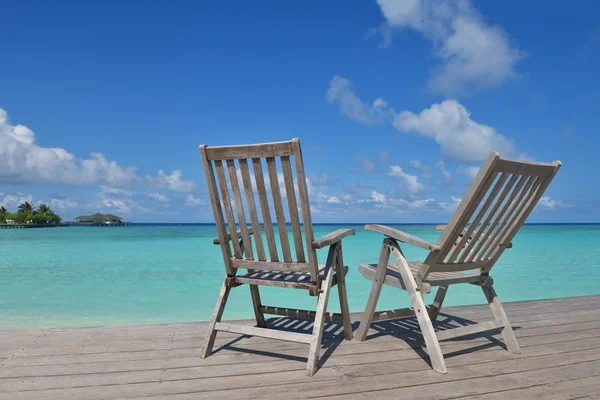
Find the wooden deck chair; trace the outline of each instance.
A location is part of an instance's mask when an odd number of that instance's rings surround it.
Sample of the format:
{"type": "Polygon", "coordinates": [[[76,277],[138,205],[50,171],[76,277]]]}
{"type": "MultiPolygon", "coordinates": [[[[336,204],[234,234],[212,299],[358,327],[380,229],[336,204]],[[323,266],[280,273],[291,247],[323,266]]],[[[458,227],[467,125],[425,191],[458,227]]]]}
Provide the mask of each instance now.
{"type": "Polygon", "coordinates": [[[561,166],[561,162],[543,163],[519,161],[501,158],[498,153],[491,152],[436,243],[430,243],[395,229],[380,225],[365,225],[366,230],[378,232],[385,236],[377,265],[360,265],[358,271],[373,282],[367,305],[358,330],[355,335],[358,340],[365,340],[372,321],[416,315],[432,365],[433,369],[442,373],[446,372],[445,362],[438,341],[493,330],[500,328],[507,350],[519,354],[520,349],[507,317],[494,289],[490,271],[505,249],[511,246],[511,241],[539,200],[561,166]],[[487,322],[436,332],[431,322],[436,320],[449,286],[465,283],[481,286],[495,320],[487,322]],[[376,312],[376,306],[383,283],[406,290],[413,308],[376,312]],[[423,262],[406,262],[398,242],[428,250],[429,254],[423,262]],[[422,295],[430,292],[431,287],[438,287],[433,304],[425,306],[422,295]],[[396,262],[389,263],[390,253],[396,262]]]}
{"type": "Polygon", "coordinates": [[[217,331],[223,331],[291,341],[309,344],[307,375],[311,376],[316,372],[325,319],[342,320],[345,339],[352,340],[352,329],[348,307],[345,280],[348,267],[343,265],[342,239],[356,232],[350,229],[340,229],[325,236],[318,240],[314,240],[307,187],[299,138],[292,141],[235,146],[199,146],[218,235],[214,243],[220,245],[225,266],[226,274],[209,326],[201,356],[205,358],[211,354],[217,331]],[[258,289],[260,285],[307,290],[310,295],[317,296],[317,312],[262,305],[258,289]],[[245,284],[249,285],[257,326],[253,327],[220,322],[231,288],[245,284]],[[314,319],[312,335],[265,328],[264,314],[299,317],[314,319]],[[330,289],[337,283],[342,314],[329,315],[326,311],[330,289]],[[326,265],[318,265],[316,250],[330,246],[326,265]],[[287,228],[291,228],[294,250],[292,254],[287,228]],[[268,183],[262,168],[266,163],[268,183]],[[302,238],[301,219],[303,223],[305,244],[302,238]],[[259,224],[259,206],[263,224],[259,224]],[[289,216],[290,226],[286,225],[286,215],[289,216]],[[282,172],[278,172],[278,163],[282,172]]]}

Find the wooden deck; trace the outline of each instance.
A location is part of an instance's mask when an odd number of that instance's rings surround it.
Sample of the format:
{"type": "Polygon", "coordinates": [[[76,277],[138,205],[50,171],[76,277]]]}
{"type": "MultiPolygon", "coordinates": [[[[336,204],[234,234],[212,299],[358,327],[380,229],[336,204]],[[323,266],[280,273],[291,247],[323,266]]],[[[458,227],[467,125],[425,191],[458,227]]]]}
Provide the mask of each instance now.
{"type": "MultiPolygon", "coordinates": [[[[109,399],[132,398],[171,399],[304,398],[335,397],[370,399],[476,399],[564,399],[600,397],[600,295],[504,304],[522,349],[522,354],[516,355],[505,350],[497,334],[464,338],[440,343],[449,368],[447,375],[431,371],[420,341],[415,320],[411,318],[374,324],[366,342],[344,341],[340,324],[327,324],[320,370],[311,378],[305,375],[308,345],[219,333],[215,347],[216,353],[203,361],[198,356],[207,323],[16,331],[0,331],[0,399],[12,400],[27,399],[109,399]]],[[[489,306],[445,307],[436,329],[490,319],[489,306]]],[[[308,321],[273,317],[268,322],[281,328],[299,331],[311,328],[308,321]]],[[[358,316],[354,316],[354,328],[358,323],[358,316]]]]}

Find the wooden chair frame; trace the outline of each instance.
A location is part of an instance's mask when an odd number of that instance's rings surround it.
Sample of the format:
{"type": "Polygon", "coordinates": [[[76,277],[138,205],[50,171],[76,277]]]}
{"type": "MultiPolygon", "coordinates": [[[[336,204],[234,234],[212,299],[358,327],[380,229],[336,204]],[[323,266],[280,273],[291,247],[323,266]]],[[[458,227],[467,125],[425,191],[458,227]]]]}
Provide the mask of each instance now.
{"type": "Polygon", "coordinates": [[[441,373],[447,372],[439,341],[499,329],[508,351],[518,353],[520,349],[510,323],[493,287],[493,281],[490,271],[505,249],[512,247],[512,240],[540,199],[561,166],[560,160],[549,163],[538,163],[505,159],[492,151],[484,163],[437,242],[433,244],[398,230],[381,225],[365,225],[366,230],[378,232],[385,236],[377,265],[359,265],[359,272],[373,283],[365,311],[355,337],[359,340],[365,340],[372,321],[416,315],[431,362],[433,369],[441,373]],[[449,286],[464,283],[480,286],[491,309],[494,320],[477,324],[436,332],[433,325],[440,311],[449,286]],[[376,307],[383,283],[407,291],[412,307],[408,308],[377,312],[376,307]],[[407,262],[398,242],[426,249],[429,253],[424,262],[407,262]],[[431,287],[438,287],[434,301],[431,305],[424,305],[423,294],[431,292],[431,287]],[[395,261],[390,265],[390,254],[395,261]]]}
{"type": "Polygon", "coordinates": [[[345,276],[349,268],[343,265],[342,238],[355,233],[352,229],[340,229],[314,241],[308,193],[299,138],[290,141],[236,146],[200,146],[200,153],[203,164],[218,235],[213,242],[221,247],[226,273],[208,329],[201,355],[203,359],[211,354],[217,332],[222,331],[291,341],[310,344],[306,374],[312,376],[317,370],[325,320],[342,321],[345,339],[352,340],[352,330],[346,292],[345,276]],[[259,286],[268,286],[309,290],[309,295],[318,297],[316,311],[267,306],[261,303],[259,286]],[[231,289],[245,284],[249,285],[257,327],[220,322],[231,289]],[[264,314],[314,319],[312,334],[307,334],[266,328],[264,314]],[[330,289],[337,284],[342,314],[331,314],[326,312],[330,289]],[[316,250],[328,246],[329,250],[326,263],[323,267],[318,264],[316,250]],[[288,211],[295,252],[295,260],[292,256],[285,211],[288,211]],[[262,158],[265,158],[268,172],[269,186],[265,184],[262,158]],[[302,216],[306,248],[303,243],[299,212],[302,216]],[[260,206],[263,223],[259,223],[257,204],[260,206]],[[271,206],[273,207],[277,229],[273,227],[271,206]],[[291,160],[293,156],[296,176],[294,181],[291,160]],[[281,163],[282,173],[278,173],[276,159],[281,163]],[[238,269],[247,269],[248,273],[239,276],[238,269]],[[254,176],[250,174],[249,159],[253,168],[254,176]],[[282,200],[285,196],[287,200],[287,210],[282,200]],[[263,247],[266,238],[268,253],[263,247]],[[224,172],[228,172],[229,186],[224,172]],[[284,188],[279,187],[282,179],[284,188]],[[251,239],[255,238],[255,248],[251,239]],[[280,243],[277,247],[276,236],[280,243]]]}

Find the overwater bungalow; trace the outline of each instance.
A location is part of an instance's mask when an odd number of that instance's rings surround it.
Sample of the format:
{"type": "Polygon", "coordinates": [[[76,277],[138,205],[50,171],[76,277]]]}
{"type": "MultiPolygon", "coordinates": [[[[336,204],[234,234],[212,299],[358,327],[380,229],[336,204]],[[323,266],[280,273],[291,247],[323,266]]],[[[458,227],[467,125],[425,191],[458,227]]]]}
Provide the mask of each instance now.
{"type": "Polygon", "coordinates": [[[75,218],[76,225],[82,225],[105,226],[120,226],[127,225],[130,223],[115,215],[111,214],[96,213],[88,216],[79,216],[75,218]]]}

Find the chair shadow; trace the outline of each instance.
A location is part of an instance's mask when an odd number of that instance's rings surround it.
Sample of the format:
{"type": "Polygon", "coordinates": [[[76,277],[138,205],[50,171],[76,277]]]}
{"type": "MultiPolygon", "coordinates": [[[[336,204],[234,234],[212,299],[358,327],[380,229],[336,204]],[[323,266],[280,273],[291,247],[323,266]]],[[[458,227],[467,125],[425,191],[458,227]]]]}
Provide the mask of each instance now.
{"type": "MultiPolygon", "coordinates": [[[[367,337],[366,341],[383,336],[392,336],[403,341],[409,346],[426,362],[431,366],[430,360],[425,348],[419,325],[415,316],[379,321],[374,321],[370,327],[370,333],[367,337]]],[[[345,340],[342,323],[329,321],[325,323],[321,347],[319,366],[324,365],[341,343],[345,340]]],[[[306,362],[308,355],[308,345],[306,357],[286,354],[275,351],[262,350],[236,346],[241,340],[254,337],[249,335],[241,335],[215,349],[214,353],[226,350],[258,355],[268,356],[285,360],[302,361],[306,362]]],[[[266,320],[266,328],[298,333],[311,334],[314,320],[290,317],[275,317],[266,320]]],[[[505,344],[494,336],[497,330],[479,333],[451,339],[453,341],[466,341],[477,337],[489,339],[487,342],[451,352],[444,353],[444,357],[448,358],[475,352],[488,348],[499,347],[506,349],[505,344]]],[[[434,325],[436,332],[477,324],[478,322],[444,313],[440,313],[434,325]]],[[[359,327],[359,320],[352,324],[353,331],[359,327]]],[[[521,328],[513,326],[514,331],[521,328]]]]}
{"type": "MultiPolygon", "coordinates": [[[[327,321],[324,326],[321,347],[319,366],[323,365],[331,356],[339,345],[345,340],[342,322],[335,322],[327,321]]],[[[311,335],[314,321],[311,319],[306,319],[290,317],[276,317],[265,320],[266,328],[289,332],[301,333],[311,335]]],[[[259,350],[236,346],[241,340],[254,337],[250,335],[240,335],[240,336],[214,349],[213,354],[224,350],[228,350],[250,354],[269,356],[285,360],[302,361],[306,362],[308,358],[308,345],[306,345],[307,355],[306,357],[284,354],[273,351],[259,350]]],[[[353,322],[352,327],[353,331],[358,328],[360,322],[353,322]]]]}
{"type": "MultiPolygon", "coordinates": [[[[418,355],[431,366],[431,363],[428,355],[424,348],[424,342],[418,322],[415,316],[379,321],[375,321],[370,325],[371,331],[377,331],[367,336],[366,340],[372,339],[383,336],[392,336],[403,341],[408,345],[413,348],[418,355]]],[[[506,350],[506,345],[494,336],[500,329],[490,331],[481,332],[450,339],[452,341],[466,341],[475,338],[486,338],[489,342],[458,350],[444,353],[444,358],[449,358],[457,356],[476,352],[487,348],[500,347],[506,350]]],[[[478,322],[444,313],[440,313],[433,325],[436,332],[478,324],[478,322]]],[[[513,330],[517,330],[522,327],[517,326],[512,326],[513,330]]]]}

